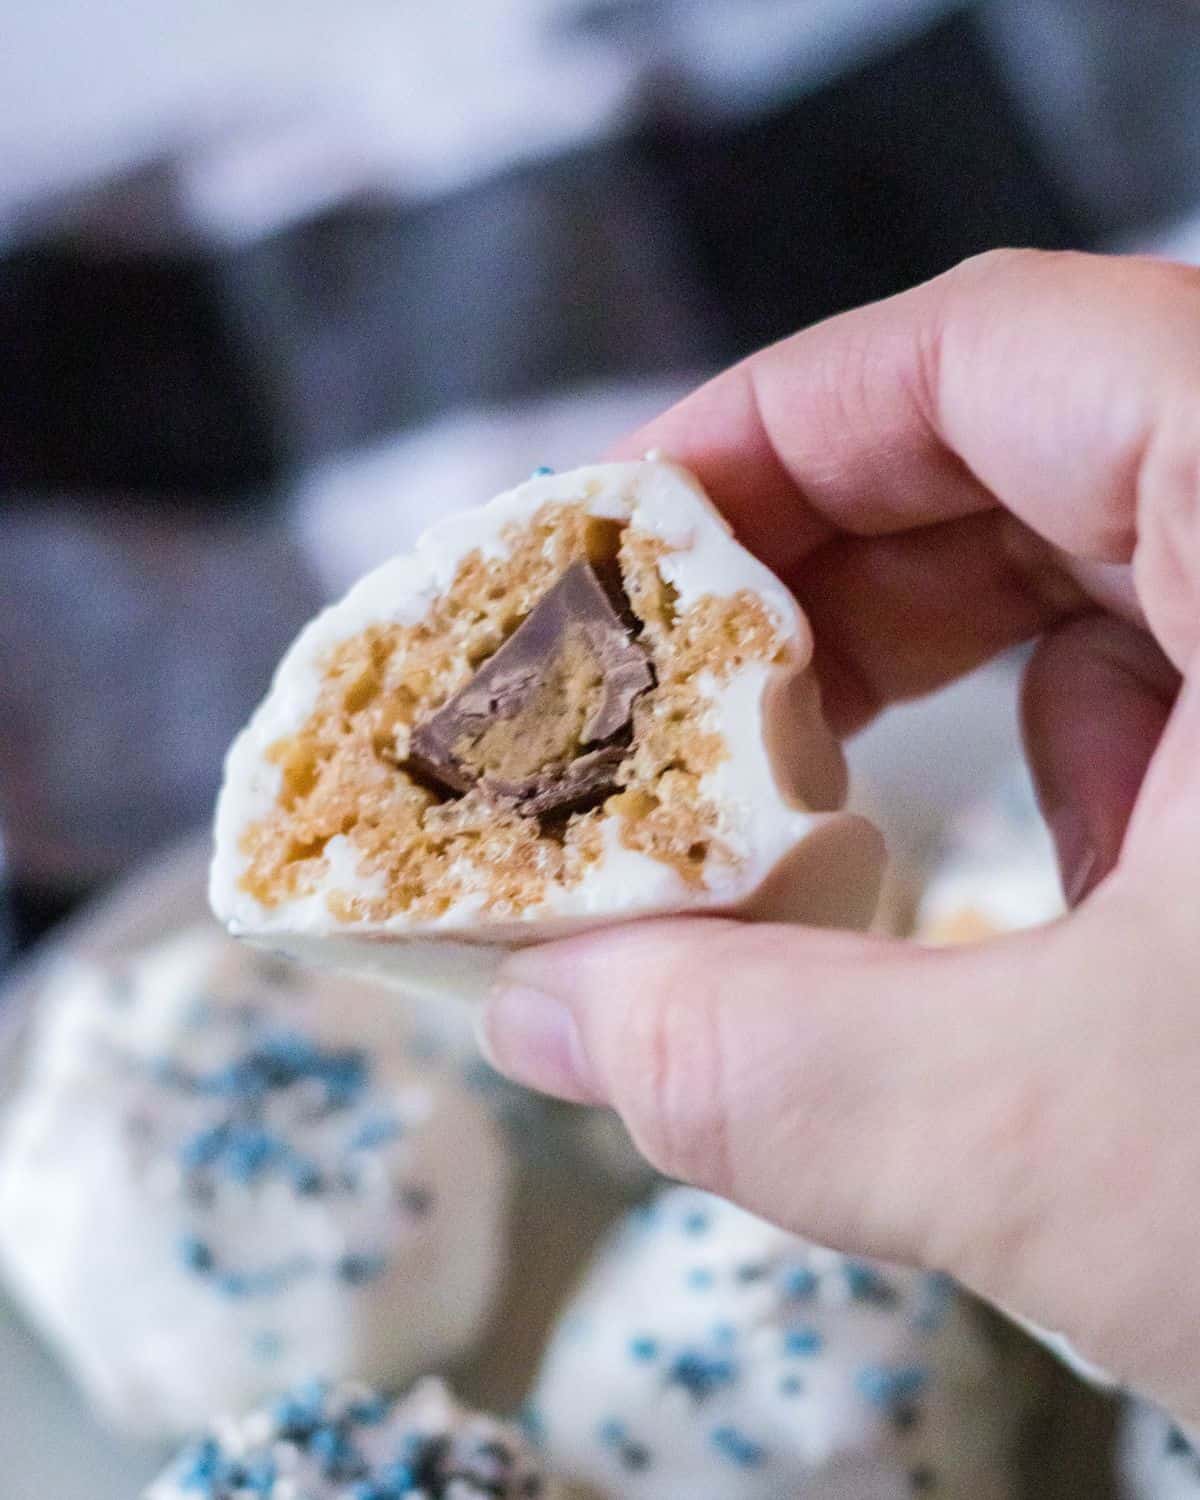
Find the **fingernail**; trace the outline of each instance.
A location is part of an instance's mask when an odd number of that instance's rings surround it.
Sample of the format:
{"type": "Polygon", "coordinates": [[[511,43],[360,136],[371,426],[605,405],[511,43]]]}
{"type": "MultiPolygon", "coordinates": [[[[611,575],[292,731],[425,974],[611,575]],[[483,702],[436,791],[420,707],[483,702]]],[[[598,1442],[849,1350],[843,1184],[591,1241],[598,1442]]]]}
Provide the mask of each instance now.
{"type": "Polygon", "coordinates": [[[479,1044],[488,1062],[507,1077],[537,1091],[578,1103],[605,1103],[587,1059],[578,1026],[568,1007],[562,1001],[537,989],[521,985],[501,984],[491,993],[475,1023],[479,1044]]]}
{"type": "Polygon", "coordinates": [[[1064,892],[1068,907],[1073,909],[1087,896],[1096,882],[1099,866],[1099,855],[1097,850],[1089,845],[1084,850],[1067,879],[1064,892]]]}
{"type": "Polygon", "coordinates": [[[1057,849],[1065,898],[1069,907],[1077,905],[1088,892],[1098,865],[1099,855],[1091,839],[1088,827],[1073,807],[1062,807],[1046,816],[1057,849]]]}

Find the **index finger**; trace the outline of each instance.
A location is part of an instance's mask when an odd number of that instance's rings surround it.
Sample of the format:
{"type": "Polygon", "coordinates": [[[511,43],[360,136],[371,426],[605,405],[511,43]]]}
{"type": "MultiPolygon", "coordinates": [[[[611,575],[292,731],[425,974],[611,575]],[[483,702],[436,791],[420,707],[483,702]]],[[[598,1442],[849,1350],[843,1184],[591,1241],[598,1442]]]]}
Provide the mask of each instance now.
{"type": "MultiPolygon", "coordinates": [[[[1007,251],[989,253],[898,297],[837,317],[768,348],[719,376],[621,445],[630,454],[656,446],[697,472],[748,545],[785,577],[794,576],[811,554],[834,536],[868,538],[901,533],[1003,506],[1037,535],[1085,565],[1129,563],[1140,531],[1156,523],[1145,511],[1147,474],[1170,470],[1162,451],[1200,452],[1192,413],[1200,386],[1200,276],[1189,268],[1143,259],[1007,251]]],[[[1173,656],[1182,648],[1169,627],[1163,642],[1173,656]]],[[[1011,557],[997,555],[996,566],[1011,569],[1011,557]]]]}

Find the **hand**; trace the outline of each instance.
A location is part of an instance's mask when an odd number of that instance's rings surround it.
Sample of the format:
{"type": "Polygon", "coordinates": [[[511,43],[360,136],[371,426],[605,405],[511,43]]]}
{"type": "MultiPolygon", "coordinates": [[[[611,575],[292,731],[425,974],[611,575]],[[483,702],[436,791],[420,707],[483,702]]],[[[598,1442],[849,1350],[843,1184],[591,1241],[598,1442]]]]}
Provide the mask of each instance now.
{"type": "Polygon", "coordinates": [[[512,956],[482,1022],[490,1056],[513,1078],[564,1097],[614,1105],[654,1164],[829,1245],[948,1269],[978,1291],[1070,1336],[1083,1353],[1194,1421],[1200,1413],[1200,1101],[1200,272],[1152,261],[1004,251],[977,259],[916,290],[795,335],[719,377],[622,445],[632,455],[655,445],[697,471],[745,541],[793,587],[814,624],[827,708],[837,729],[850,733],[894,701],[932,691],[1019,640],[1041,637],[1023,684],[1027,749],[1075,908],[1060,924],[968,949],[938,951],[854,935],[683,918],[592,935],[512,956]]]}

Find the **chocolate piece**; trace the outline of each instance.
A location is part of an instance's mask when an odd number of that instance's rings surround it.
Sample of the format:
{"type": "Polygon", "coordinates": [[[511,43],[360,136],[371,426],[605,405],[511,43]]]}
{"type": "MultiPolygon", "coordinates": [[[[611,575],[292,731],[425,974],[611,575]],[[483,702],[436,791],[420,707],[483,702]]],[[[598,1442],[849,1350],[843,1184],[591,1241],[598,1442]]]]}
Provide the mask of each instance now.
{"type": "Polygon", "coordinates": [[[633,704],[655,682],[646,651],[634,641],[590,561],[573,563],[537,604],[511,637],[441,709],[413,731],[408,766],[450,793],[463,793],[478,784],[530,814],[574,810],[599,800],[617,788],[616,773],[629,745],[633,704]]]}

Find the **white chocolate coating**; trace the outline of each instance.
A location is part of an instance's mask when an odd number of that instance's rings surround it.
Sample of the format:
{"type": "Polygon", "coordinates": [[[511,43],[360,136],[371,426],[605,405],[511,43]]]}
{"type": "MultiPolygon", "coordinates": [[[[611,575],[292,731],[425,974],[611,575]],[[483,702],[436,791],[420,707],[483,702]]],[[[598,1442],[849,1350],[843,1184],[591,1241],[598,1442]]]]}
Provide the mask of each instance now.
{"type": "Polygon", "coordinates": [[[845,1257],[809,1244],[705,1193],[673,1187],[625,1222],[597,1258],[551,1340],[531,1401],[530,1421],[550,1461],[563,1478],[592,1485],[605,1500],[788,1500],[902,1500],[925,1493],[947,1500],[998,1500],[1011,1494],[1008,1469],[1016,1400],[968,1305],[944,1278],[845,1257]]]}
{"type": "Polygon", "coordinates": [[[425,1379],[401,1400],[392,1402],[364,1385],[303,1386],[239,1421],[222,1421],[206,1436],[194,1441],[148,1490],[144,1500],[354,1500],[367,1494],[375,1500],[561,1500],[562,1492],[549,1478],[522,1434],[490,1415],[460,1407],[441,1380],[425,1379]]]}
{"type": "Polygon", "coordinates": [[[1117,1458],[1118,1494],[1121,1500],[1196,1500],[1200,1495],[1200,1442],[1163,1411],[1147,1403],[1131,1401],[1122,1414],[1117,1458]]]}
{"type": "Polygon", "coordinates": [[[186,932],[131,958],[119,972],[75,964],[48,990],[21,1086],[0,1133],[0,1262],[10,1285],[108,1420],[143,1433],[186,1432],[220,1411],[240,1411],[279,1386],[317,1374],[398,1382],[460,1354],[479,1332],[500,1277],[511,1162],[488,1112],[451,1074],[416,1063],[390,1006],[354,986],[307,978],[207,927],[186,932]]]}
{"type": "Polygon", "coordinates": [[[285,656],[266,699],[230,750],[217,812],[210,894],[213,910],[231,931],[311,961],[392,979],[415,991],[479,993],[506,947],[541,941],[615,921],[683,911],[725,912],[751,917],[864,927],[874,910],[882,861],[881,839],[863,819],[836,812],[846,788],[842,755],[824,721],[811,668],[812,640],[806,621],[786,588],[739,544],[692,476],[676,465],[650,459],[535,477],[477,510],[453,516],[424,533],[413,554],[386,562],[308,626],[285,656]],[[748,665],[720,686],[708,681],[706,724],[724,735],[728,756],[701,780],[700,792],[721,808],[720,841],[737,856],[733,864],[708,863],[701,886],[689,884],[672,865],[622,845],[613,819],[604,824],[604,854],[581,882],[550,885],[543,898],[504,922],[483,914],[483,894],[469,893],[434,920],[418,920],[402,911],[379,923],[339,921],[329,909],[331,895],[375,893],[376,883],[359,873],[353,847],[340,835],[325,845],[326,873],[311,894],[267,908],[239,885],[247,864],[238,844],[244,829],[270,812],[279,791],[280,771],[265,757],[269,746],[300,729],[313,709],[321,683],[319,665],[328,650],[374,624],[420,621],[471,551],[503,556],[506,529],[554,503],[581,503],[591,515],[621,520],[670,544],[659,570],[676,591],[679,610],[706,596],[728,597],[747,590],[765,605],[784,645],[784,662],[748,665]]]}

